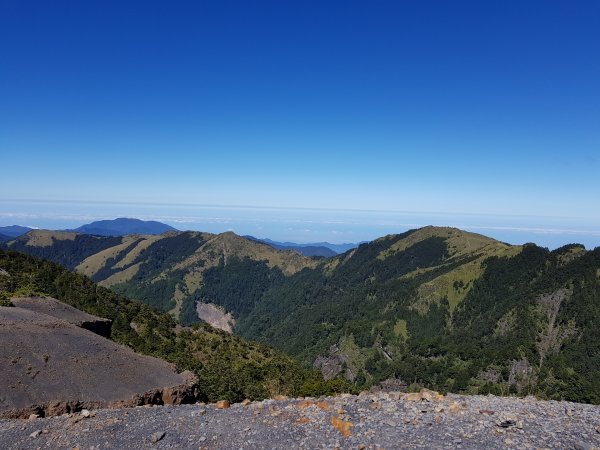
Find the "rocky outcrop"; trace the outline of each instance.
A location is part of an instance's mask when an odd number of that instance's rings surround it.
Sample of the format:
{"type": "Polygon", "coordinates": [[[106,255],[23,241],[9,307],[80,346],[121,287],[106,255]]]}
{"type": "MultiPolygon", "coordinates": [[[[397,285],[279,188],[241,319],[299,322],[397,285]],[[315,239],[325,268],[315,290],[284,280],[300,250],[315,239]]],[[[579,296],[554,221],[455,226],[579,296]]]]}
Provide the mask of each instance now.
{"type": "Polygon", "coordinates": [[[148,404],[178,404],[194,402],[197,396],[195,388],[196,378],[190,373],[176,373],[172,365],[160,359],[137,354],[130,349],[67,322],[48,315],[18,307],[0,307],[0,411],[0,417],[27,417],[31,414],[46,416],[67,413],[87,408],[138,406],[148,404]]]}
{"type": "Polygon", "coordinates": [[[17,297],[11,299],[14,306],[50,316],[67,322],[71,324],[88,330],[103,337],[110,338],[112,322],[111,320],[99,317],[86,313],[56,299],[49,297],[34,296],[32,297],[17,297]]]}
{"type": "Polygon", "coordinates": [[[342,373],[343,369],[343,365],[346,361],[346,357],[338,352],[332,352],[332,354],[326,356],[322,355],[316,358],[313,364],[313,367],[318,370],[320,370],[325,380],[331,379],[342,373]]]}
{"type": "MultiPolygon", "coordinates": [[[[364,360],[361,364],[360,360],[365,359],[363,355],[360,355],[360,351],[354,342],[353,337],[344,337],[336,344],[332,345],[329,349],[328,353],[317,357],[313,363],[313,367],[321,372],[325,380],[332,379],[339,375],[350,381],[354,381],[360,370],[364,365],[364,360]]],[[[382,348],[381,350],[385,355],[385,352],[382,348]]]]}

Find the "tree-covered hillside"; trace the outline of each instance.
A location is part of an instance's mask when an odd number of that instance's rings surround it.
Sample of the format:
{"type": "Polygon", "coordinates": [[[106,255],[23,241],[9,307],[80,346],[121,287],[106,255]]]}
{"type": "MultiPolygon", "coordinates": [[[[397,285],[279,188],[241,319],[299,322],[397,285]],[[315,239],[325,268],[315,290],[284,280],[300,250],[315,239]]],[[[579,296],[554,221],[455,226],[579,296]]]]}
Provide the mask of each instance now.
{"type": "Polygon", "coordinates": [[[549,398],[600,403],[600,249],[587,252],[579,246],[569,246],[552,252],[529,244],[517,251],[493,249],[488,256],[470,252],[455,255],[447,237],[428,237],[388,256],[381,257],[400,240],[390,237],[360,247],[352,254],[318,270],[305,270],[267,291],[249,314],[238,321],[237,332],[246,337],[263,340],[307,361],[315,362],[329,373],[343,373],[361,386],[391,378],[401,379],[408,385],[416,383],[444,391],[505,394],[509,393],[534,394],[549,398]]]}
{"type": "MultiPolygon", "coordinates": [[[[227,264],[237,259],[246,260],[251,264],[264,265],[269,270],[288,276],[304,268],[318,266],[318,259],[308,258],[295,251],[279,251],[267,244],[240,237],[230,232],[217,235],[197,232],[170,232],[159,235],[134,235],[119,237],[94,236],[85,234],[42,230],[34,230],[6,244],[6,248],[50,260],[89,277],[103,286],[164,311],[169,311],[178,319],[183,313],[183,321],[187,323],[195,320],[195,302],[204,300],[202,292],[204,273],[212,268],[227,264]]],[[[243,270],[239,273],[244,276],[243,270]]]]}
{"type": "Polygon", "coordinates": [[[9,249],[29,254],[41,258],[51,260],[60,264],[73,271],[81,261],[90,256],[101,252],[106,249],[114,246],[120,244],[122,238],[118,237],[101,237],[71,232],[58,232],[43,230],[34,230],[27,234],[20,236],[8,244],[9,249]]]}
{"type": "Polygon", "coordinates": [[[444,391],[505,394],[515,393],[600,403],[600,271],[600,248],[589,252],[580,246],[571,245],[552,252],[534,245],[511,246],[480,236],[453,229],[428,227],[382,238],[288,277],[280,277],[259,263],[232,259],[206,272],[200,294],[233,313],[238,320],[235,332],[245,337],[267,342],[320,368],[328,375],[342,374],[362,388],[392,377],[408,385],[424,385],[444,391]]]}

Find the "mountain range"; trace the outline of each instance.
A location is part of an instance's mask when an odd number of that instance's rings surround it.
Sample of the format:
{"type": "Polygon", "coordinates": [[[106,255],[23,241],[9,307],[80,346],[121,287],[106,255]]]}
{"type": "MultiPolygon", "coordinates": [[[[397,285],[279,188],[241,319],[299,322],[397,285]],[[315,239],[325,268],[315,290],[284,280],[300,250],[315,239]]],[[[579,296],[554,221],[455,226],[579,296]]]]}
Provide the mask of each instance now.
{"type": "Polygon", "coordinates": [[[452,228],[427,227],[384,237],[331,258],[311,258],[228,233],[171,232],[158,236],[99,237],[72,233],[35,230],[8,243],[8,248],[56,261],[120,293],[169,312],[186,325],[204,319],[238,335],[271,344],[319,370],[327,377],[343,376],[360,388],[391,379],[406,385],[425,385],[444,391],[476,393],[533,393],[546,397],[600,403],[600,249],[588,251],[575,243],[551,252],[532,244],[513,246],[482,236],[452,228]]]}
{"type": "MultiPolygon", "coordinates": [[[[267,244],[246,239],[229,232],[218,234],[195,232],[170,232],[159,235],[102,236],[60,231],[34,230],[6,244],[9,249],[23,252],[59,263],[70,269],[87,276],[101,285],[171,313],[178,317],[183,309],[195,317],[194,305],[206,271],[221,265],[241,264],[240,275],[245,276],[243,264],[258,265],[259,271],[265,266],[268,273],[272,270],[278,275],[287,276],[308,267],[317,267],[318,261],[295,252],[279,251],[267,244]]],[[[241,289],[256,289],[249,280],[240,280],[241,289]]]]}
{"type": "MultiPolygon", "coordinates": [[[[317,248],[321,248],[323,247],[332,250],[336,254],[340,254],[357,247],[359,245],[365,242],[356,243],[352,243],[334,244],[327,242],[321,242],[301,244],[290,242],[279,242],[268,239],[260,239],[261,241],[285,250],[290,249],[296,249],[300,250],[304,248],[314,247],[317,248]]],[[[308,256],[314,256],[312,255],[305,255],[308,256]]]]}
{"type": "MultiPolygon", "coordinates": [[[[115,219],[95,221],[91,223],[83,225],[74,229],[64,230],[83,234],[87,234],[101,236],[123,236],[131,234],[152,235],[156,235],[171,231],[179,231],[173,227],[157,221],[145,221],[133,218],[117,218],[115,219]]],[[[291,250],[296,251],[306,256],[313,256],[330,257],[346,251],[357,246],[359,244],[333,244],[326,242],[299,244],[291,242],[279,242],[268,239],[260,239],[250,236],[243,236],[249,239],[268,244],[277,249],[282,250],[291,250]]],[[[16,225],[0,227],[0,242],[5,242],[25,234],[33,228],[16,225]]]]}

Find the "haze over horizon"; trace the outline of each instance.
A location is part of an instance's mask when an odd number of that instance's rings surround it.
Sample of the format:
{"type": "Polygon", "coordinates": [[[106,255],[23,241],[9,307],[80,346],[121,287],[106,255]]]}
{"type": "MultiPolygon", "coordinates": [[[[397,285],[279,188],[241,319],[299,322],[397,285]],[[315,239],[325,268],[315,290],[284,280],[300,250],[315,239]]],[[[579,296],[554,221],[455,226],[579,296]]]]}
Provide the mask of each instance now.
{"type": "Polygon", "coordinates": [[[589,248],[600,245],[600,58],[600,3],[588,1],[476,2],[265,2],[50,2],[5,2],[0,8],[0,99],[0,146],[3,171],[0,181],[0,225],[17,224],[53,228],[70,227],[98,219],[126,216],[161,220],[177,227],[252,234],[277,240],[355,242],[428,224],[456,226],[514,243],[531,241],[551,247],[579,241],[589,248]]]}
{"type": "Polygon", "coordinates": [[[579,218],[575,220],[555,217],[510,216],[438,213],[432,212],[345,210],[253,207],[206,205],[151,204],[58,202],[12,202],[0,201],[0,226],[19,224],[34,228],[57,229],[74,229],[84,224],[98,220],[126,217],[160,221],[183,231],[188,230],[218,233],[232,231],[238,234],[271,239],[282,242],[290,241],[302,244],[326,241],[335,244],[369,241],[388,234],[395,234],[429,225],[454,227],[488,236],[512,244],[520,244],[531,242],[553,249],[572,243],[580,243],[590,250],[600,245],[600,232],[596,222],[579,218]]]}

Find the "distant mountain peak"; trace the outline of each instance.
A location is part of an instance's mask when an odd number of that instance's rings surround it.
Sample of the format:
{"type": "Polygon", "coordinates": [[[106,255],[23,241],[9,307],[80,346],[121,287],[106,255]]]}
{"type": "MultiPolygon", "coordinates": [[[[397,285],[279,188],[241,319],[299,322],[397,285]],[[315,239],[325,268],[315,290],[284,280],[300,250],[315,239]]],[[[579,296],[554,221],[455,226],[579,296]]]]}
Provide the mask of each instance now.
{"type": "Polygon", "coordinates": [[[15,238],[27,233],[33,229],[33,228],[17,225],[12,225],[10,226],[6,226],[0,227],[0,235],[2,235],[11,238],[15,238]]]}
{"type": "Polygon", "coordinates": [[[73,231],[81,233],[105,236],[122,236],[130,234],[155,235],[164,233],[170,231],[179,231],[176,229],[166,224],[156,221],[146,221],[138,219],[121,217],[116,219],[95,221],[89,224],[83,225],[73,231]]]}

